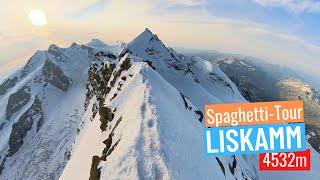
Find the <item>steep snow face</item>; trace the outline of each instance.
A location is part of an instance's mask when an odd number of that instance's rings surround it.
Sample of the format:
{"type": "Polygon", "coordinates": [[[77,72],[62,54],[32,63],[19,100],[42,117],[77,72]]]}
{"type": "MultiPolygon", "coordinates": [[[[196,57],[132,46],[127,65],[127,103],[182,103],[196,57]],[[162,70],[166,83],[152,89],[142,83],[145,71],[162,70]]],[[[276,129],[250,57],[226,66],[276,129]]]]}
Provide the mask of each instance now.
{"type": "Polygon", "coordinates": [[[69,48],[61,48],[55,45],[51,45],[47,51],[38,51],[27,63],[23,68],[9,77],[4,83],[0,85],[0,105],[3,107],[0,112],[0,179],[57,179],[61,173],[70,154],[71,147],[74,139],[77,134],[77,129],[82,119],[82,114],[84,110],[85,94],[85,86],[88,74],[88,69],[95,52],[94,49],[84,46],[74,45],[69,48]]]}
{"type": "Polygon", "coordinates": [[[86,45],[100,51],[112,53],[116,55],[119,55],[123,49],[127,46],[127,44],[121,41],[116,41],[114,44],[110,45],[105,44],[105,43],[98,39],[93,39],[88,43],[86,45]]]}

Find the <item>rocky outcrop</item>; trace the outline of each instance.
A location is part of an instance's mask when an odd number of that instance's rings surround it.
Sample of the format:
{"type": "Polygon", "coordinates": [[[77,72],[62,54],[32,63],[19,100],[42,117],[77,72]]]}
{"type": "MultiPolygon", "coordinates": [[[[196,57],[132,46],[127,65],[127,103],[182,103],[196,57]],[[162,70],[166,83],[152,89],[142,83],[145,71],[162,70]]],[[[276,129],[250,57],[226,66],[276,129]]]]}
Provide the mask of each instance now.
{"type": "Polygon", "coordinates": [[[306,124],[306,135],[307,139],[310,144],[316,151],[320,153],[320,140],[319,142],[320,136],[320,128],[318,126],[314,125],[310,125],[306,124]]]}
{"type": "Polygon", "coordinates": [[[93,64],[90,67],[88,74],[88,81],[86,85],[86,90],[87,88],[85,107],[86,108],[88,107],[90,99],[91,99],[95,96],[99,102],[99,105],[94,106],[95,110],[93,110],[95,116],[100,105],[102,106],[105,99],[105,95],[110,92],[108,91],[112,88],[108,87],[108,83],[116,66],[116,64],[115,63],[111,61],[107,63],[104,62],[105,58],[111,58],[110,60],[114,59],[114,55],[109,55],[103,52],[97,52],[93,60],[93,64]]]}
{"type": "Polygon", "coordinates": [[[43,123],[44,119],[44,114],[42,109],[41,102],[37,96],[36,96],[34,101],[30,108],[21,116],[17,122],[13,124],[12,129],[9,140],[9,148],[7,157],[8,156],[9,157],[15,154],[20,148],[23,144],[24,140],[23,140],[29,131],[32,129],[33,123],[37,122],[37,131],[40,129],[43,123]]]}
{"type": "Polygon", "coordinates": [[[17,82],[18,78],[19,77],[15,77],[11,79],[8,79],[1,84],[0,85],[0,96],[5,94],[10,88],[14,87],[17,82]]]}
{"type": "Polygon", "coordinates": [[[218,64],[221,69],[236,85],[238,89],[241,93],[248,101],[252,102],[269,101],[278,100],[278,92],[276,87],[276,83],[279,77],[269,73],[261,67],[254,64],[246,60],[240,59],[233,57],[228,57],[223,60],[218,62],[218,64]]]}
{"type": "Polygon", "coordinates": [[[65,57],[66,58],[68,57],[63,53],[63,49],[58,47],[58,46],[53,44],[51,45],[50,46],[48,50],[48,53],[53,56],[55,60],[60,61],[64,61],[65,57]]]}
{"type": "Polygon", "coordinates": [[[68,77],[66,76],[60,67],[49,61],[46,61],[44,66],[43,69],[44,81],[51,84],[55,87],[64,91],[67,91],[70,84],[68,77]]]}
{"type": "Polygon", "coordinates": [[[101,122],[100,129],[103,131],[105,131],[107,126],[108,122],[111,122],[114,117],[114,114],[110,108],[106,107],[102,107],[99,109],[100,121],[101,122]]]}
{"type": "Polygon", "coordinates": [[[97,156],[93,156],[92,158],[92,162],[91,167],[89,180],[99,180],[100,178],[100,174],[101,174],[99,169],[97,167],[100,161],[100,158],[97,156]]]}
{"type": "Polygon", "coordinates": [[[16,92],[10,95],[6,108],[6,119],[9,120],[13,114],[20,110],[20,109],[28,103],[31,97],[30,92],[31,88],[27,85],[25,85],[16,92]]]}

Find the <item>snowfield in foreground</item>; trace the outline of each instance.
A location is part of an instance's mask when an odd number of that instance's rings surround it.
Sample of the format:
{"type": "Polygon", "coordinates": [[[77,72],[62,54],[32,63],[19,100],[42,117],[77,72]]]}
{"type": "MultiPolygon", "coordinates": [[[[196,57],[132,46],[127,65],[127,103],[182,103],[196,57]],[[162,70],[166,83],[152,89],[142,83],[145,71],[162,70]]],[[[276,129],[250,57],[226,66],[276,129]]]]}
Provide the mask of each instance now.
{"type": "Polygon", "coordinates": [[[165,46],[150,30],[146,30],[128,44],[118,43],[114,46],[108,46],[98,40],[93,40],[86,45],[73,44],[68,48],[62,48],[52,45],[48,51],[37,52],[29,61],[26,66],[11,76],[0,85],[0,105],[5,108],[0,111],[0,179],[88,179],[92,180],[101,179],[288,179],[320,179],[319,169],[320,155],[312,149],[312,159],[311,172],[284,173],[280,172],[264,173],[258,171],[258,157],[254,155],[246,156],[206,157],[204,152],[203,135],[203,105],[209,103],[242,102],[246,101],[229,78],[219,69],[218,65],[197,57],[184,56],[165,46]]]}

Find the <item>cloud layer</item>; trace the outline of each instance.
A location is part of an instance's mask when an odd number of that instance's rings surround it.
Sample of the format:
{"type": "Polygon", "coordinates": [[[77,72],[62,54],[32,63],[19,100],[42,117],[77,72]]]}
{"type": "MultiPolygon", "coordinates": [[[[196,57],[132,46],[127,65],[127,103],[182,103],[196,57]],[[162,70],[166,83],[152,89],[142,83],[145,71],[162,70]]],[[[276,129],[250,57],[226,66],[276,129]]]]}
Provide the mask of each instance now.
{"type": "Polygon", "coordinates": [[[263,6],[280,7],[282,7],[297,13],[305,12],[312,13],[320,13],[320,1],[316,0],[252,0],[255,2],[263,6]]]}

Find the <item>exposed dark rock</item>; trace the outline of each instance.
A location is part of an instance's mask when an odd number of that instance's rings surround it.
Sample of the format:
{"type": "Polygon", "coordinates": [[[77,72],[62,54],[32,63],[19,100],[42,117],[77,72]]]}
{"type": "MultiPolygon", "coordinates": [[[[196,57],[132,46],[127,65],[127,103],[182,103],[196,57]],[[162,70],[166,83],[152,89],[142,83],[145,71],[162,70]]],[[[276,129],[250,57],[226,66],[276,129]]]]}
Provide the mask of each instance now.
{"type": "Polygon", "coordinates": [[[114,71],[114,75],[112,81],[110,82],[110,86],[113,87],[115,86],[113,85],[117,82],[116,81],[120,76],[123,71],[128,70],[131,66],[130,58],[128,56],[122,63],[120,66],[120,70],[119,70],[115,72],[114,71]]]}
{"type": "MultiPolygon", "coordinates": [[[[0,165],[0,176],[4,168],[5,160],[6,162],[6,157],[4,157],[0,165]]],[[[0,158],[1,160],[1,156],[0,158]]]]}
{"type": "Polygon", "coordinates": [[[64,156],[66,160],[70,160],[71,155],[71,151],[69,150],[67,150],[64,155],[64,156]]]}
{"type": "Polygon", "coordinates": [[[124,48],[126,49],[123,49],[118,58],[120,59],[125,56],[125,55],[129,53],[132,54],[132,53],[128,48],[124,48]]]}
{"type": "Polygon", "coordinates": [[[203,113],[199,110],[195,110],[197,111],[193,111],[198,115],[198,119],[201,123],[203,119],[203,113]]]}
{"type": "Polygon", "coordinates": [[[152,48],[148,48],[144,51],[149,55],[152,55],[156,53],[156,51],[152,48]]]}
{"type": "MultiPolygon", "coordinates": [[[[37,132],[38,132],[44,123],[44,118],[40,118],[38,122],[37,123],[37,132]]],[[[42,113],[43,113],[43,112],[42,111],[42,113]]]]}
{"type": "Polygon", "coordinates": [[[5,123],[4,121],[1,125],[0,123],[0,132],[2,130],[5,124],[5,123]]]}
{"type": "Polygon", "coordinates": [[[122,80],[125,81],[126,81],[126,76],[121,77],[122,80]]]}
{"type": "Polygon", "coordinates": [[[55,60],[60,61],[64,61],[64,59],[69,58],[63,53],[63,49],[54,44],[50,45],[48,50],[48,54],[51,54],[54,58],[55,60]]]}
{"type": "Polygon", "coordinates": [[[318,126],[314,125],[310,125],[306,124],[306,132],[307,140],[310,144],[316,151],[320,153],[320,140],[319,142],[320,136],[320,128],[318,126]]]}
{"type": "Polygon", "coordinates": [[[223,164],[217,156],[216,159],[225,177],[226,173],[225,175],[225,169],[223,165],[223,164]]]}
{"type": "Polygon", "coordinates": [[[232,164],[229,164],[229,169],[230,171],[234,176],[237,165],[237,161],[234,155],[232,156],[233,158],[232,164]]]}
{"type": "Polygon", "coordinates": [[[122,70],[128,70],[131,66],[130,58],[128,56],[125,60],[120,66],[122,70]]]}
{"type": "Polygon", "coordinates": [[[144,62],[146,62],[151,68],[155,70],[156,69],[152,64],[152,62],[148,60],[144,60],[144,62]]]}
{"type": "Polygon", "coordinates": [[[111,82],[110,81],[110,86],[113,87],[114,87],[114,85],[119,76],[120,76],[121,72],[120,70],[118,71],[116,71],[111,82]]]}
{"type": "MultiPolygon", "coordinates": [[[[12,129],[9,140],[9,148],[7,157],[8,156],[9,157],[15,154],[20,148],[23,144],[23,140],[27,134],[28,131],[31,130],[32,126],[34,122],[44,121],[44,114],[42,110],[41,103],[41,102],[36,95],[34,102],[30,108],[21,116],[17,122],[13,124],[12,129]]],[[[40,125],[39,128],[41,127],[40,125]]]]}
{"type": "Polygon", "coordinates": [[[100,161],[100,158],[97,156],[93,156],[92,161],[91,167],[89,180],[98,180],[100,179],[100,175],[101,175],[100,169],[98,169],[98,165],[100,161]]]}
{"type": "Polygon", "coordinates": [[[101,160],[102,160],[106,161],[106,157],[111,154],[114,149],[117,145],[120,140],[120,138],[110,150],[110,148],[112,144],[112,140],[114,133],[114,131],[121,121],[122,119],[122,117],[120,117],[117,121],[115,125],[109,135],[107,139],[103,142],[106,146],[104,149],[102,153],[101,160]]]}
{"type": "Polygon", "coordinates": [[[234,92],[230,83],[227,82],[221,77],[215,73],[211,72],[210,74],[209,72],[209,77],[213,80],[219,82],[221,84],[225,85],[225,86],[230,88],[232,92],[234,92]]]}
{"type": "Polygon", "coordinates": [[[107,57],[111,59],[116,59],[117,57],[115,55],[111,54],[107,54],[107,57]]]}
{"type": "Polygon", "coordinates": [[[118,88],[121,88],[123,84],[124,83],[120,82],[118,84],[118,88]]]}
{"type": "MultiPolygon", "coordinates": [[[[105,96],[110,92],[111,88],[109,86],[108,88],[108,83],[116,66],[112,61],[109,67],[106,63],[103,67],[98,69],[98,65],[94,62],[90,67],[88,74],[89,74],[88,79],[88,81],[86,87],[87,90],[86,95],[85,110],[88,107],[90,99],[94,97],[94,96],[98,99],[99,103],[99,107],[96,108],[98,108],[104,104],[105,96]]],[[[96,54],[94,60],[99,62],[100,55],[96,54]]]]}
{"type": "Polygon", "coordinates": [[[105,131],[107,126],[108,122],[111,122],[114,117],[114,115],[111,109],[107,107],[102,107],[99,109],[100,121],[101,122],[100,129],[103,131],[105,131]]]}
{"type": "Polygon", "coordinates": [[[191,110],[192,108],[193,107],[189,107],[188,102],[187,104],[186,96],[184,96],[181,92],[180,94],[184,102],[184,105],[187,110],[191,110]]]}
{"type": "Polygon", "coordinates": [[[0,96],[5,94],[8,90],[16,85],[18,79],[19,78],[15,77],[11,79],[8,79],[1,84],[0,87],[0,96]]]}
{"type": "Polygon", "coordinates": [[[173,55],[172,59],[168,61],[168,66],[169,68],[173,68],[178,71],[184,72],[185,75],[190,74],[195,74],[191,71],[190,67],[180,62],[182,60],[178,60],[175,55],[173,55]]]}
{"type": "Polygon", "coordinates": [[[110,101],[111,101],[117,96],[116,92],[111,99],[110,97],[110,101]]]}
{"type": "Polygon", "coordinates": [[[154,34],[149,41],[151,42],[154,41],[152,42],[156,41],[160,41],[160,40],[156,34],[154,34]]]}
{"type": "Polygon", "coordinates": [[[31,90],[29,86],[25,85],[16,92],[10,95],[6,108],[6,119],[9,120],[13,114],[20,110],[20,109],[28,103],[31,98],[30,91],[31,90]]]}
{"type": "Polygon", "coordinates": [[[68,78],[64,73],[60,67],[51,62],[47,60],[46,62],[45,60],[45,64],[43,68],[43,73],[45,82],[47,82],[51,84],[55,87],[64,91],[67,91],[70,83],[68,78]]]}
{"type": "MultiPolygon", "coordinates": [[[[99,109],[98,110],[99,105],[96,104],[98,103],[94,103],[91,110],[93,114],[91,118],[91,122],[92,120],[96,115],[97,114],[99,109]]],[[[99,101],[99,100],[98,99],[98,101],[99,101]]]]}
{"type": "Polygon", "coordinates": [[[106,155],[107,158],[114,150],[117,146],[121,139],[119,139],[109,150],[106,155]]]}
{"type": "Polygon", "coordinates": [[[103,154],[106,154],[107,150],[108,151],[112,144],[112,141],[113,133],[110,133],[107,139],[104,141],[103,142],[106,146],[103,151],[103,154]]]}
{"type": "Polygon", "coordinates": [[[200,81],[196,78],[194,78],[194,81],[199,84],[200,84],[200,81]]]}

